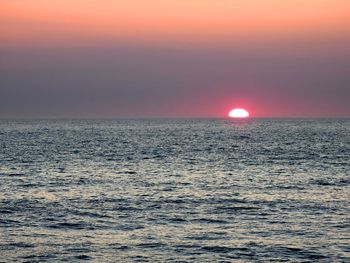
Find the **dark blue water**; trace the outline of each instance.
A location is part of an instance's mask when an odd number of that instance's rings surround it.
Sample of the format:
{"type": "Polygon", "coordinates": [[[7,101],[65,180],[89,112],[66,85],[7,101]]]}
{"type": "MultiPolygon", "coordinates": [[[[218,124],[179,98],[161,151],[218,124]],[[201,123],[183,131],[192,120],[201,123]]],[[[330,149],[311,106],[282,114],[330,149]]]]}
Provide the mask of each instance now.
{"type": "Polygon", "coordinates": [[[228,120],[124,120],[0,121],[0,262],[74,261],[89,260],[96,262],[234,262],[278,261],[317,262],[350,262],[350,120],[313,120],[262,119],[235,122],[228,120]]]}

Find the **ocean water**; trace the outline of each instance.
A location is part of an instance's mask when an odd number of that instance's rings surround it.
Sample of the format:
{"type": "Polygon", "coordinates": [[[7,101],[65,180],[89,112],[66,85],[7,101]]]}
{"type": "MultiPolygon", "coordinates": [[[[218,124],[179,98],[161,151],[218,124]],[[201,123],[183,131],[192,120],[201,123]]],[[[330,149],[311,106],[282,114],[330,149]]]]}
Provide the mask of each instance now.
{"type": "Polygon", "coordinates": [[[350,119],[256,119],[237,121],[219,119],[153,120],[0,120],[0,262],[90,261],[95,262],[260,262],[350,262],[350,119]]]}

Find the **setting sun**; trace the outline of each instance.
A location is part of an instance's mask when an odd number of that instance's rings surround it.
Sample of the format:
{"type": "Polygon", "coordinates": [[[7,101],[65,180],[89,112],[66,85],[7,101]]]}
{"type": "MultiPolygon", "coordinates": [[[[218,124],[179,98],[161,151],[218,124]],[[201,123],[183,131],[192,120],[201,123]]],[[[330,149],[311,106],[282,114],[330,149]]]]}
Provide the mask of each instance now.
{"type": "Polygon", "coordinates": [[[229,112],[229,117],[234,118],[245,118],[249,117],[249,112],[244,109],[234,109],[229,112]]]}

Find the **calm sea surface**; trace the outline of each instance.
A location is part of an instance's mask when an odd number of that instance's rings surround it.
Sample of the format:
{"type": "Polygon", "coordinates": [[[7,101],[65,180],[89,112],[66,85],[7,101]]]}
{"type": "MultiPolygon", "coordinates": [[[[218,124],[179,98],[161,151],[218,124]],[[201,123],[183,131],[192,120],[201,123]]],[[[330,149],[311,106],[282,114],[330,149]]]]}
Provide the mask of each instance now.
{"type": "Polygon", "coordinates": [[[130,120],[18,121],[0,120],[0,262],[14,262],[73,261],[90,260],[96,262],[239,262],[275,261],[310,262],[350,262],[350,120],[311,120],[265,119],[237,121],[218,120],[130,120]]]}

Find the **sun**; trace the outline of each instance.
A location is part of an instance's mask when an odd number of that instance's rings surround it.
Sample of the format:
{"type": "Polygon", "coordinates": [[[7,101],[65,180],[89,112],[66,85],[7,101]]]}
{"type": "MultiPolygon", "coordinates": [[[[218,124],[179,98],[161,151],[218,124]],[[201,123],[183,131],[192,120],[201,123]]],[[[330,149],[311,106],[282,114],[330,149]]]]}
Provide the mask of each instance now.
{"type": "Polygon", "coordinates": [[[237,109],[233,109],[228,113],[229,117],[234,118],[245,118],[249,117],[249,112],[247,110],[240,108],[235,108],[237,109]]]}

